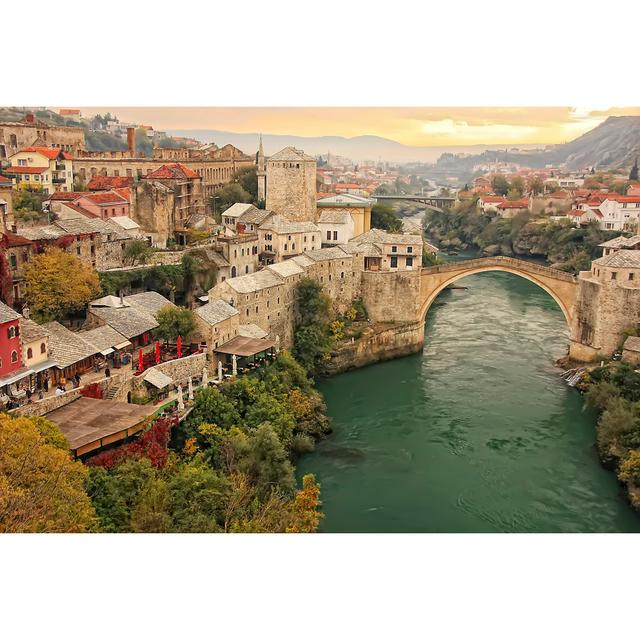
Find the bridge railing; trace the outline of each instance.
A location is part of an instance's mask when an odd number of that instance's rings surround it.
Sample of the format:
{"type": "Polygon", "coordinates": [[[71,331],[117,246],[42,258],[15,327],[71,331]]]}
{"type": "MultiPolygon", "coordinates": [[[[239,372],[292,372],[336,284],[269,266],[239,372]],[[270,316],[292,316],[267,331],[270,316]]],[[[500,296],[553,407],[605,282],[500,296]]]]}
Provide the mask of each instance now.
{"type": "Polygon", "coordinates": [[[520,259],[504,256],[495,256],[493,257],[479,258],[467,260],[463,260],[429,267],[423,267],[421,273],[424,275],[494,266],[499,267],[510,267],[521,270],[548,276],[561,280],[574,283],[577,281],[576,277],[566,272],[546,266],[520,259]]]}

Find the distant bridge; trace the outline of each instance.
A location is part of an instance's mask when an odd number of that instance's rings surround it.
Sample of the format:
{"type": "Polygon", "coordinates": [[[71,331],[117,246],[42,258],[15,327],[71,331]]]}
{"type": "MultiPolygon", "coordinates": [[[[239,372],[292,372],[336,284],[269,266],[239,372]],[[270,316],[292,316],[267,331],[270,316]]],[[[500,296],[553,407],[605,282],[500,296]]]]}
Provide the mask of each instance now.
{"type": "Polygon", "coordinates": [[[417,202],[426,206],[428,208],[440,212],[446,207],[448,207],[456,201],[456,197],[413,195],[376,195],[372,196],[377,200],[400,200],[417,202]]]}

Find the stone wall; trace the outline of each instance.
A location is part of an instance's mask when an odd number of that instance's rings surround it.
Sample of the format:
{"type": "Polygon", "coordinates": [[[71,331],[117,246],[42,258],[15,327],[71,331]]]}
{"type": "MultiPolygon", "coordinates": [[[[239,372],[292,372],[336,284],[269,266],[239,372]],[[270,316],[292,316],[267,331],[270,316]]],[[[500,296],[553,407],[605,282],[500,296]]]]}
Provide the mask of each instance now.
{"type": "MultiPolygon", "coordinates": [[[[202,375],[204,367],[207,366],[209,375],[214,374],[213,368],[207,359],[207,353],[200,353],[169,361],[147,369],[147,371],[156,370],[172,378],[175,385],[182,384],[185,389],[189,378],[199,379],[202,375]]],[[[150,387],[143,379],[145,374],[138,376],[133,376],[131,380],[131,390],[134,395],[146,396],[150,387]]]]}
{"type": "Polygon", "coordinates": [[[394,324],[386,323],[373,327],[361,338],[351,343],[341,344],[332,354],[331,360],[327,366],[328,373],[332,375],[378,362],[417,353],[422,349],[424,341],[424,322],[411,322],[413,323],[394,324]]]}
{"type": "Polygon", "coordinates": [[[625,286],[614,281],[606,283],[592,277],[591,272],[582,272],[580,275],[571,331],[570,356],[576,360],[587,361],[602,357],[609,357],[617,348],[625,330],[640,324],[640,288],[625,286]]]}
{"type": "Polygon", "coordinates": [[[362,300],[367,310],[370,319],[374,322],[415,322],[420,316],[420,306],[421,302],[420,291],[421,282],[420,271],[379,272],[362,272],[362,300]]]}

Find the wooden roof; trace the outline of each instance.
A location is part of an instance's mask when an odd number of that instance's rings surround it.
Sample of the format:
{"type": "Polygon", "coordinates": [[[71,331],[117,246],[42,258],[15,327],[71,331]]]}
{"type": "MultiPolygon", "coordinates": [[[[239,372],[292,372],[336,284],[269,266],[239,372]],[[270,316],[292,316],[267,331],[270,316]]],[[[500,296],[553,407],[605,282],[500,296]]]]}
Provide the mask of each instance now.
{"type": "Polygon", "coordinates": [[[273,341],[242,336],[238,336],[214,350],[218,353],[233,354],[237,356],[244,357],[251,356],[271,348],[275,345],[273,341]]]}

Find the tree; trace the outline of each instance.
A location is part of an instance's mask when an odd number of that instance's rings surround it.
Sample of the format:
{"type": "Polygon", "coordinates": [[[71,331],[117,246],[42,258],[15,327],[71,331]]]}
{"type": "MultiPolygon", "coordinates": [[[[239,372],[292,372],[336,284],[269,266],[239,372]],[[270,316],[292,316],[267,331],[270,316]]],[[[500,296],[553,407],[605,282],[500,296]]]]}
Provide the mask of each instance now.
{"type": "Polygon", "coordinates": [[[511,182],[509,191],[514,193],[518,195],[512,199],[515,200],[521,198],[525,191],[525,184],[523,178],[519,176],[515,176],[511,182]]]}
{"type": "Polygon", "coordinates": [[[540,176],[536,175],[530,180],[529,185],[529,189],[533,195],[538,195],[543,193],[544,189],[544,182],[540,176]]]}
{"type": "Polygon", "coordinates": [[[505,177],[501,175],[497,175],[492,178],[491,185],[493,190],[497,195],[506,196],[509,189],[509,184],[505,177]]]}
{"type": "Polygon", "coordinates": [[[632,181],[638,181],[639,177],[638,160],[637,158],[636,158],[632,167],[629,174],[629,180],[632,181]]]}
{"type": "Polygon", "coordinates": [[[167,341],[176,341],[179,335],[184,341],[193,333],[196,327],[196,323],[194,314],[191,310],[171,305],[166,305],[158,311],[155,317],[159,326],[154,331],[154,335],[159,339],[167,341]]]}
{"type": "Polygon", "coordinates": [[[124,252],[124,259],[133,267],[136,263],[145,264],[150,257],[154,253],[154,249],[145,240],[135,239],[128,243],[124,252]]]}
{"type": "Polygon", "coordinates": [[[250,201],[246,201],[258,206],[258,193],[257,170],[256,164],[247,167],[243,167],[234,173],[233,181],[238,183],[246,192],[250,194],[250,201]]]}
{"type": "Polygon", "coordinates": [[[304,278],[298,282],[296,289],[296,322],[295,326],[293,354],[297,361],[310,372],[317,372],[320,364],[328,355],[333,345],[333,340],[330,333],[331,307],[329,299],[322,291],[321,285],[315,280],[308,278],[304,278]]]}
{"type": "Polygon", "coordinates": [[[135,130],[135,137],[136,153],[141,156],[150,157],[153,155],[153,145],[149,138],[147,134],[147,129],[140,127],[135,130]]]}
{"type": "Polygon", "coordinates": [[[49,248],[46,252],[34,257],[28,264],[25,270],[26,298],[30,309],[36,318],[43,320],[59,319],[72,312],[84,309],[88,302],[100,295],[100,285],[98,276],[95,270],[76,256],[57,248],[49,248]]]}
{"type": "Polygon", "coordinates": [[[303,488],[296,493],[291,510],[291,520],[286,530],[289,533],[312,533],[316,531],[323,516],[319,509],[321,505],[320,498],[320,485],[317,483],[313,474],[308,474],[303,477],[303,488]]]}
{"type": "Polygon", "coordinates": [[[396,216],[392,207],[388,205],[380,204],[376,204],[372,206],[371,213],[371,227],[381,229],[391,232],[399,232],[402,228],[402,221],[396,216]]]}
{"type": "Polygon", "coordinates": [[[61,446],[61,434],[55,434],[56,426],[43,418],[36,422],[24,417],[15,418],[5,414],[0,416],[0,532],[84,532],[92,530],[95,525],[95,512],[85,489],[87,470],[82,463],[72,460],[65,441],[61,446]]]}
{"type": "Polygon", "coordinates": [[[640,485],[640,451],[636,450],[632,450],[620,466],[618,476],[621,481],[627,483],[627,484],[640,485]]]}
{"type": "Polygon", "coordinates": [[[244,189],[241,184],[233,182],[226,185],[220,189],[214,192],[210,199],[211,210],[219,214],[223,212],[232,205],[236,203],[250,203],[252,200],[251,194],[244,189]]]}

